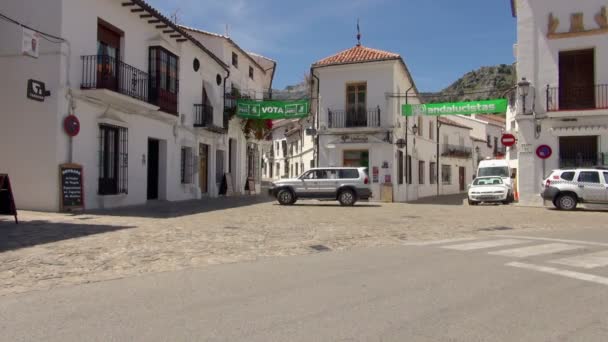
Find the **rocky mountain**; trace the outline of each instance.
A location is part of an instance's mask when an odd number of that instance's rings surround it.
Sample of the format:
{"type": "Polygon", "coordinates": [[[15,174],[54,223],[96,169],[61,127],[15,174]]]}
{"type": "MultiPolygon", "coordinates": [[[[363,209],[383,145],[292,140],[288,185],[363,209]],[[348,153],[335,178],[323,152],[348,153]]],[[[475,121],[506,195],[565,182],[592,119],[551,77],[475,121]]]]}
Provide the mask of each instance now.
{"type": "Polygon", "coordinates": [[[446,88],[436,93],[421,93],[427,102],[451,102],[488,99],[504,97],[505,91],[514,86],[516,82],[516,77],[513,65],[501,64],[496,66],[486,66],[467,73],[446,88]]]}
{"type": "MultiPolygon", "coordinates": [[[[435,93],[421,93],[426,102],[453,102],[473,100],[479,100],[504,97],[505,91],[514,86],[516,82],[516,77],[513,65],[501,64],[496,66],[486,66],[467,73],[447,87],[439,92],[435,93]]],[[[273,99],[280,100],[292,100],[308,98],[310,96],[308,82],[305,80],[309,77],[305,76],[303,81],[297,84],[288,86],[284,90],[273,89],[273,99]]]]}
{"type": "Polygon", "coordinates": [[[304,99],[310,97],[309,86],[305,80],[295,85],[288,85],[285,89],[281,90],[277,89],[273,89],[273,99],[278,100],[295,100],[304,99]]]}

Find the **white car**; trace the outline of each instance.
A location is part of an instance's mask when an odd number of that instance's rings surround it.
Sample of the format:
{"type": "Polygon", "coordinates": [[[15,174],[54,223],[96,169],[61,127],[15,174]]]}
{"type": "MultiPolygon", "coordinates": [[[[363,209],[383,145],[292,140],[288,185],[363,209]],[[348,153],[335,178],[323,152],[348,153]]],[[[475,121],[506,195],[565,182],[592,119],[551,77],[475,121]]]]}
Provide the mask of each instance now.
{"type": "Polygon", "coordinates": [[[490,177],[480,177],[475,179],[469,187],[468,194],[468,201],[469,205],[477,205],[482,202],[489,203],[499,203],[508,204],[513,201],[513,197],[510,186],[506,184],[501,176],[492,176],[490,177]]]}

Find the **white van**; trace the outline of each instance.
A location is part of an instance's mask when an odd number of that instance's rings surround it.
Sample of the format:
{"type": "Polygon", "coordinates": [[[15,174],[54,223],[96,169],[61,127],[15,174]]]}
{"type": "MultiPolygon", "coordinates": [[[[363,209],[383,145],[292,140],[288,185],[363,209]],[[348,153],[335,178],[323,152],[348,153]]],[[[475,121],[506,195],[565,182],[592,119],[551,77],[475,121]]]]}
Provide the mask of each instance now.
{"type": "Polygon", "coordinates": [[[511,177],[511,171],[508,160],[502,159],[489,159],[480,161],[478,166],[477,173],[477,177],[481,177],[498,176],[503,179],[504,184],[508,185],[512,189],[513,187],[511,177]]]}

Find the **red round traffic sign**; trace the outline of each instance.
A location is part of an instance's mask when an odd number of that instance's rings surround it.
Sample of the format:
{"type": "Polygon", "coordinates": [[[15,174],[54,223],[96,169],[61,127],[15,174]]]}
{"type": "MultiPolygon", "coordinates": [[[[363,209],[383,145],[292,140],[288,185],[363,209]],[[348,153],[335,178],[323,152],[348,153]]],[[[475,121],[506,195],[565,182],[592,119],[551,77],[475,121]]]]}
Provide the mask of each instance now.
{"type": "Polygon", "coordinates": [[[546,159],[552,156],[552,149],[550,146],[546,145],[541,145],[537,147],[536,151],[536,155],[541,159],[546,159]]]}
{"type": "Polygon", "coordinates": [[[80,123],[78,119],[75,115],[71,114],[64,119],[64,129],[67,135],[71,137],[77,136],[80,130],[80,123]]]}
{"type": "Polygon", "coordinates": [[[509,133],[502,134],[501,141],[504,146],[510,147],[512,146],[516,143],[516,139],[514,135],[509,133]]]}

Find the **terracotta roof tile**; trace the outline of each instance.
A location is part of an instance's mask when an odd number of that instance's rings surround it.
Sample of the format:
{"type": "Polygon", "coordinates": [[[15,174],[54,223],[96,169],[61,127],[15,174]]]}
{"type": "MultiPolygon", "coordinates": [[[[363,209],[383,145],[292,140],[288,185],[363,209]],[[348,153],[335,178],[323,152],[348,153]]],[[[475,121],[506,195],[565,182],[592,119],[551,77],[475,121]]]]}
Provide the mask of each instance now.
{"type": "Polygon", "coordinates": [[[323,66],[339,64],[359,63],[388,60],[399,59],[400,55],[395,53],[379,50],[358,45],[352,48],[345,50],[333,55],[320,60],[313,64],[315,66],[323,66]]]}
{"type": "Polygon", "coordinates": [[[439,117],[439,122],[446,125],[472,130],[472,128],[454,121],[444,117],[439,117]]]}

